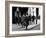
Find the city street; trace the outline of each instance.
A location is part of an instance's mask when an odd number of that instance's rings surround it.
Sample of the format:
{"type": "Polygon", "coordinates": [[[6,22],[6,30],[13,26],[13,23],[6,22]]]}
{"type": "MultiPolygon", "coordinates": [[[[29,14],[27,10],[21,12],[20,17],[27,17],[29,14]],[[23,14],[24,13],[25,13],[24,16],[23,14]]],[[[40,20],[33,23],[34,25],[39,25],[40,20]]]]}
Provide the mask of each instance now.
{"type": "MultiPolygon", "coordinates": [[[[27,28],[23,27],[22,29],[22,25],[19,25],[13,24],[12,29],[14,31],[27,31],[25,29],[27,28]]],[[[28,28],[27,26],[28,30],[40,30],[40,24],[36,24],[38,25],[28,25],[28,28]]]]}
{"type": "MultiPolygon", "coordinates": [[[[39,21],[41,20],[37,20],[37,24],[36,25],[36,20],[33,22],[29,22],[29,24],[27,28],[29,29],[27,30],[40,30],[40,22],[39,21]]],[[[23,29],[21,24],[17,25],[19,24],[12,24],[12,30],[15,31],[27,31],[25,30],[26,28],[24,26],[23,29]]]]}

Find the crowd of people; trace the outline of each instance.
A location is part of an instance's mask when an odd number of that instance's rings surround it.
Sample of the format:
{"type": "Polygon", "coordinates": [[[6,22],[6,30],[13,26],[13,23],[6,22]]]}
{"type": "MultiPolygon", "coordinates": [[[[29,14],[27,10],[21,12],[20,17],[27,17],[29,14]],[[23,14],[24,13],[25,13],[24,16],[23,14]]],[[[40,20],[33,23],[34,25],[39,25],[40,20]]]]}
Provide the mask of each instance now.
{"type": "Polygon", "coordinates": [[[16,22],[14,23],[19,25],[20,23],[22,26],[23,28],[23,26],[26,27],[26,31],[28,26],[29,25],[29,21],[35,22],[33,21],[37,18],[33,15],[32,17],[31,14],[29,16],[26,10],[25,14],[24,11],[22,14],[17,8],[18,11],[15,12],[18,14],[15,15],[13,20],[16,22]]]}
{"type": "Polygon", "coordinates": [[[32,16],[31,15],[27,16],[29,15],[24,15],[24,14],[21,16],[17,16],[19,17],[15,16],[15,24],[21,24],[23,28],[24,25],[26,27],[26,31],[29,24],[29,20],[30,21],[34,22],[35,18],[35,16],[30,17],[32,16]]]}

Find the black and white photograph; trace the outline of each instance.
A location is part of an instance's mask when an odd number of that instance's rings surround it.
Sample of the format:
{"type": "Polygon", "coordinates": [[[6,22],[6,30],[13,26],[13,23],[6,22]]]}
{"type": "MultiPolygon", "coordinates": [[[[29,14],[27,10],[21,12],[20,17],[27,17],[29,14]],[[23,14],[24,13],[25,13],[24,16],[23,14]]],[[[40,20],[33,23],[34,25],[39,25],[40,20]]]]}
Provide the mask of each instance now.
{"type": "Polygon", "coordinates": [[[22,2],[12,1],[8,1],[7,3],[6,1],[5,13],[6,11],[5,18],[6,16],[5,20],[5,24],[6,22],[5,27],[5,32],[6,32],[5,36],[9,37],[10,36],[14,36],[12,37],[16,36],[14,37],[23,36],[31,36],[40,35],[44,35],[45,33],[45,7],[44,3],[40,3],[28,2],[22,2]]]}
{"type": "Polygon", "coordinates": [[[37,8],[33,7],[14,7],[13,5],[12,10],[12,31],[23,31],[36,30],[40,30],[40,15],[39,8],[35,7],[37,8]]]}
{"type": "Polygon", "coordinates": [[[37,34],[43,33],[43,6],[38,4],[38,5],[33,4],[29,4],[23,3],[25,4],[21,3],[23,4],[15,3],[16,4],[12,3],[14,4],[10,4],[9,9],[9,34],[28,34],[26,33],[30,34],[34,34],[32,33],[36,34],[39,33],[37,34]]]}

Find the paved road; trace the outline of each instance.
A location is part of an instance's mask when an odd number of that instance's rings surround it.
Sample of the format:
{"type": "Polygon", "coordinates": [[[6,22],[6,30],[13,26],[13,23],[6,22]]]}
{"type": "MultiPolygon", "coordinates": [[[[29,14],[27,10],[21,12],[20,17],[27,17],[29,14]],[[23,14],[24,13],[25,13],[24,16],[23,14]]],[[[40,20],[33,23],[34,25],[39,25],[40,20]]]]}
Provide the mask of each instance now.
{"type": "MultiPolygon", "coordinates": [[[[25,29],[25,27],[21,28],[23,27],[20,25],[12,24],[12,30],[15,31],[26,31],[25,29]]],[[[40,24],[36,24],[38,25],[30,25],[29,24],[28,29],[27,32],[29,30],[39,30],[40,28],[40,24]]]]}

